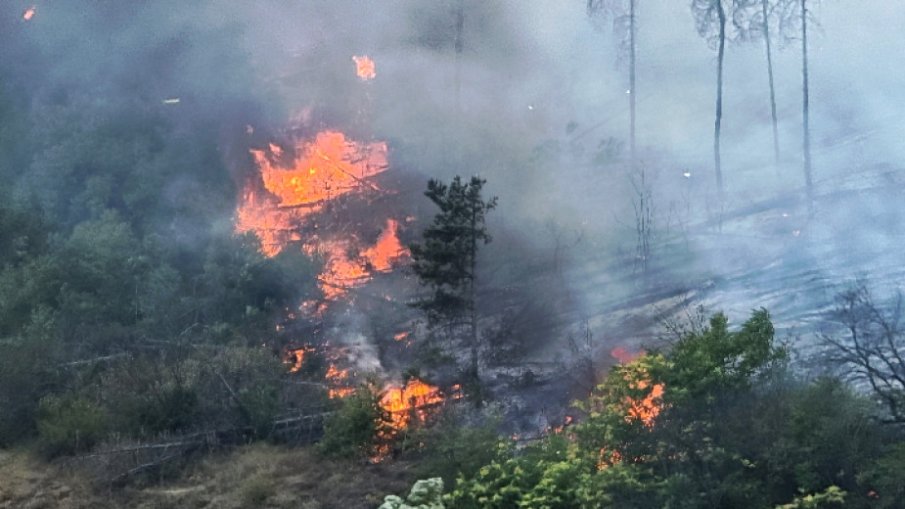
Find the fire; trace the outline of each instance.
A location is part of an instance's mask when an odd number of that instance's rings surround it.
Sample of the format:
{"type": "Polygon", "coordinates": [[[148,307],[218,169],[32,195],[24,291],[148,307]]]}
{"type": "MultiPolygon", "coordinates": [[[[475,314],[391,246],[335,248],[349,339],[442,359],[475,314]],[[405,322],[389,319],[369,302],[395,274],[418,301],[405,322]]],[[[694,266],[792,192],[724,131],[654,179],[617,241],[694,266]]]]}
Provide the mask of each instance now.
{"type": "Polygon", "coordinates": [[[325,374],[325,378],[330,388],[328,390],[328,397],[331,399],[344,398],[351,395],[355,392],[355,388],[348,386],[350,375],[349,369],[339,369],[332,363],[325,374]]]}
{"type": "Polygon", "coordinates": [[[373,246],[367,248],[354,257],[347,255],[353,246],[347,241],[334,241],[321,243],[318,251],[326,260],[325,269],[318,277],[320,288],[328,300],[335,300],[345,294],[348,289],[359,286],[369,280],[373,271],[384,272],[391,270],[393,265],[397,260],[410,254],[408,250],[401,243],[398,237],[398,222],[389,218],[384,229],[373,246]]]}
{"type": "Polygon", "coordinates": [[[298,231],[311,214],[319,211],[332,200],[344,195],[379,189],[367,179],[388,169],[386,144],[382,142],[361,143],[350,140],[340,131],[322,131],[312,140],[300,140],[289,150],[271,142],[266,149],[254,149],[250,152],[260,173],[264,189],[260,191],[251,184],[246,188],[236,214],[236,230],[241,233],[252,232],[260,239],[262,252],[268,256],[275,256],[293,242],[301,242],[301,248],[309,254],[320,254],[325,261],[325,268],[319,279],[321,289],[328,300],[334,300],[344,295],[348,288],[358,286],[369,279],[372,271],[389,271],[394,261],[409,254],[398,238],[398,222],[390,218],[374,245],[361,250],[356,256],[349,255],[357,248],[354,236],[339,239],[321,240],[315,237],[302,239],[298,231]]]}
{"type": "MultiPolygon", "coordinates": [[[[658,383],[652,384],[647,378],[635,381],[629,380],[629,388],[637,390],[646,391],[646,395],[639,400],[631,397],[624,398],[627,408],[625,418],[626,422],[639,420],[647,427],[652,427],[656,418],[660,414],[662,407],[662,398],[665,388],[664,384],[658,383]]],[[[625,347],[617,346],[611,350],[610,354],[622,364],[628,364],[647,354],[643,349],[636,352],[630,352],[625,347]]],[[[628,373],[625,374],[628,380],[628,373]]]]}
{"type": "Polygon", "coordinates": [[[295,373],[301,370],[304,364],[306,354],[312,353],[315,351],[314,347],[306,345],[305,347],[289,350],[284,355],[284,363],[290,365],[289,372],[295,373]]]}
{"type": "Polygon", "coordinates": [[[625,417],[627,423],[637,420],[641,421],[644,425],[649,428],[653,427],[655,419],[660,413],[662,408],[661,401],[664,391],[665,386],[661,383],[652,384],[646,380],[640,380],[631,384],[630,387],[641,390],[649,389],[646,396],[639,400],[627,397],[626,402],[628,406],[628,411],[625,417]]]}
{"type": "Polygon", "coordinates": [[[406,429],[414,418],[419,422],[424,422],[428,415],[428,407],[442,403],[444,398],[438,387],[426,383],[416,378],[412,378],[403,386],[395,386],[391,385],[386,388],[381,399],[381,406],[390,416],[390,427],[397,432],[406,429]]]}
{"type": "Polygon", "coordinates": [[[404,331],[398,333],[393,336],[394,341],[398,341],[397,342],[405,340],[409,335],[410,333],[406,331],[404,331]]]}
{"type": "Polygon", "coordinates": [[[353,56],[352,59],[356,66],[356,73],[359,78],[366,81],[376,78],[376,67],[374,61],[367,56],[353,56]]]}
{"type": "Polygon", "coordinates": [[[635,352],[630,351],[624,347],[620,346],[616,346],[610,351],[610,355],[614,358],[621,364],[627,364],[637,359],[646,353],[644,349],[641,349],[635,352]]]}
{"type": "Polygon", "coordinates": [[[36,12],[36,6],[32,5],[25,10],[21,18],[25,21],[29,21],[35,16],[36,12]]]}

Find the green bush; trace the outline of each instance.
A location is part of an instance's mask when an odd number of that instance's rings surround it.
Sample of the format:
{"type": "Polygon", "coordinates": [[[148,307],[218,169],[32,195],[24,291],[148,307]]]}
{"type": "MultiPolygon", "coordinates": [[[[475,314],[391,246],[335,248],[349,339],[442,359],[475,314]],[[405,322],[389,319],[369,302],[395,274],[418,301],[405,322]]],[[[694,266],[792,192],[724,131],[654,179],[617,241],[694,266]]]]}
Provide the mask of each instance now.
{"type": "Polygon", "coordinates": [[[380,435],[387,429],[388,417],[380,405],[380,394],[372,384],[366,384],[361,386],[350,396],[342,400],[340,408],[325,421],[323,440],[317,444],[319,451],[324,454],[330,456],[351,458],[367,456],[371,454],[380,435]]]}
{"type": "Polygon", "coordinates": [[[39,437],[39,447],[43,453],[49,457],[73,454],[87,450],[94,446],[105,434],[107,421],[105,415],[99,407],[88,400],[72,396],[59,397],[55,396],[48,396],[41,400],[39,405],[37,422],[39,437]]]}

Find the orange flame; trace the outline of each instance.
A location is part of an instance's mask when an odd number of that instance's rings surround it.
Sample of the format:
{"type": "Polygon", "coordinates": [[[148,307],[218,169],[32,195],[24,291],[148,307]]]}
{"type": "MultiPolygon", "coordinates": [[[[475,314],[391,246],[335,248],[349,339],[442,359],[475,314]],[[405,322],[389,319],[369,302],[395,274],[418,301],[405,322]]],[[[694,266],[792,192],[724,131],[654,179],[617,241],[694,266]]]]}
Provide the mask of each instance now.
{"type": "Polygon", "coordinates": [[[353,56],[352,59],[356,66],[356,73],[359,78],[366,81],[376,78],[376,67],[374,61],[367,56],[353,56]]]}
{"type": "Polygon", "coordinates": [[[644,349],[633,352],[622,346],[617,346],[610,351],[610,355],[614,358],[621,364],[627,364],[646,354],[644,349]]]}
{"type": "Polygon", "coordinates": [[[388,272],[395,260],[409,254],[398,239],[398,222],[390,219],[374,245],[363,250],[355,256],[350,256],[354,239],[323,241],[317,244],[316,239],[302,239],[297,231],[309,215],[322,209],[326,203],[341,196],[378,188],[366,179],[387,170],[387,146],[384,142],[360,143],[348,140],[342,132],[324,131],[317,134],[313,141],[298,141],[290,151],[272,142],[266,149],[254,149],[250,151],[263,181],[264,191],[258,190],[251,184],[246,188],[236,213],[236,230],[241,233],[252,232],[260,239],[262,252],[268,256],[275,256],[291,242],[301,242],[303,250],[309,254],[321,254],[325,261],[324,271],[319,277],[319,286],[328,300],[334,300],[344,295],[349,288],[359,286],[369,279],[372,271],[388,272]]]}
{"type": "Polygon", "coordinates": [[[307,345],[304,347],[286,351],[284,355],[284,363],[290,365],[289,372],[295,373],[301,370],[304,364],[306,354],[315,352],[315,348],[307,345]]]}
{"type": "Polygon", "coordinates": [[[628,411],[625,417],[627,423],[637,420],[641,421],[644,425],[649,428],[653,427],[656,417],[660,414],[662,407],[661,401],[665,388],[664,384],[660,383],[656,383],[651,385],[649,381],[641,380],[630,385],[633,388],[643,390],[650,388],[645,397],[639,400],[627,397],[626,402],[628,406],[628,411]]]}
{"type": "Polygon", "coordinates": [[[426,383],[416,378],[412,378],[403,386],[395,386],[391,385],[386,388],[381,400],[381,406],[390,416],[390,427],[396,431],[400,431],[408,427],[414,417],[418,422],[424,422],[428,415],[428,409],[426,408],[443,402],[444,398],[438,387],[426,383]]]}
{"type": "Polygon", "coordinates": [[[35,16],[36,12],[36,6],[32,5],[25,10],[22,16],[22,17],[24,21],[29,21],[35,16]]]}
{"type": "Polygon", "coordinates": [[[241,233],[254,232],[261,241],[263,253],[274,257],[290,242],[300,240],[294,232],[297,226],[309,215],[320,210],[325,203],[340,196],[376,187],[365,179],[387,170],[387,146],[384,142],[360,143],[348,140],[343,133],[336,131],[324,131],[317,134],[313,141],[300,140],[294,145],[289,162],[282,146],[271,143],[267,149],[254,149],[250,151],[262,178],[266,192],[257,191],[251,183],[246,188],[236,213],[236,230],[241,233]]]}
{"type": "Polygon", "coordinates": [[[393,337],[393,339],[398,342],[398,341],[402,341],[406,339],[409,335],[410,333],[406,331],[405,331],[397,333],[393,337]]]}

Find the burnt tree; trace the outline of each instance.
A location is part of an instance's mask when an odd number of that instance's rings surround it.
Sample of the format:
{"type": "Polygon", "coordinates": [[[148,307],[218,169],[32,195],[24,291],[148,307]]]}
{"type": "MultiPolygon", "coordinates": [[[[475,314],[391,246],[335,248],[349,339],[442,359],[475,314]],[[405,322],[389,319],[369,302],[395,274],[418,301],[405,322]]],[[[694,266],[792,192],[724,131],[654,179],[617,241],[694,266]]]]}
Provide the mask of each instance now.
{"type": "Polygon", "coordinates": [[[903,296],[899,292],[889,306],[877,304],[865,283],[859,283],[838,295],[836,305],[829,318],[842,328],[845,332],[820,334],[826,350],[826,360],[841,371],[842,376],[858,385],[869,389],[880,403],[887,408],[889,421],[897,423],[905,423],[905,331],[902,327],[903,305],[903,296]]]}
{"type": "Polygon", "coordinates": [[[629,133],[630,161],[633,169],[636,162],[636,30],[636,6],[637,0],[588,0],[587,7],[589,16],[613,17],[613,31],[619,42],[621,57],[627,55],[629,68],[629,98],[630,120],[629,133]]]}
{"type": "Polygon", "coordinates": [[[485,214],[496,207],[497,197],[485,201],[482,195],[485,180],[475,176],[466,183],[458,175],[448,185],[437,180],[430,180],[425,194],[440,210],[423,233],[423,241],[410,245],[413,261],[413,270],[423,285],[430,289],[431,294],[413,305],[425,311],[431,325],[446,324],[455,329],[464,326],[468,333],[467,337],[470,351],[470,361],[467,374],[471,382],[479,382],[479,334],[476,302],[477,284],[478,252],[481,245],[489,243],[491,239],[485,224],[485,214]]]}
{"type": "Polygon", "coordinates": [[[724,188],[721,161],[721,133],[723,102],[723,76],[725,51],[727,40],[738,35],[730,32],[735,26],[727,23],[730,19],[734,19],[738,12],[748,6],[752,0],[692,0],[691,8],[699,35],[706,40],[709,46],[717,51],[717,83],[714,128],[714,142],[713,146],[716,181],[722,207],[724,188]]]}

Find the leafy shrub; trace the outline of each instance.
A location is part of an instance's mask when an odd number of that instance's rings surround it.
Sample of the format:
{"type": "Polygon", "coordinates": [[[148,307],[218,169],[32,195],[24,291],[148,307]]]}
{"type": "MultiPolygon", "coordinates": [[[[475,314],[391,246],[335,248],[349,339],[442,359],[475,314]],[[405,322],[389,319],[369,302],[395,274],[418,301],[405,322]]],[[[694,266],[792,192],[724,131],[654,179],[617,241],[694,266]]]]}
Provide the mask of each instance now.
{"type": "Polygon", "coordinates": [[[354,458],[367,456],[371,453],[379,435],[385,430],[389,419],[385,412],[380,405],[380,394],[372,384],[366,384],[361,386],[351,395],[341,401],[341,405],[337,411],[326,420],[324,428],[324,437],[318,445],[319,450],[324,454],[330,456],[354,458]]]}
{"type": "Polygon", "coordinates": [[[40,400],[37,423],[39,435],[39,446],[43,453],[50,457],[69,454],[73,454],[87,450],[94,446],[105,434],[107,421],[104,414],[98,406],[88,400],[71,396],[58,397],[53,395],[40,400]]]}
{"type": "Polygon", "coordinates": [[[430,478],[432,479],[418,480],[413,486],[408,497],[404,500],[400,497],[393,495],[388,495],[378,509],[444,509],[444,505],[442,500],[443,484],[443,480],[439,478],[430,478]]]}

